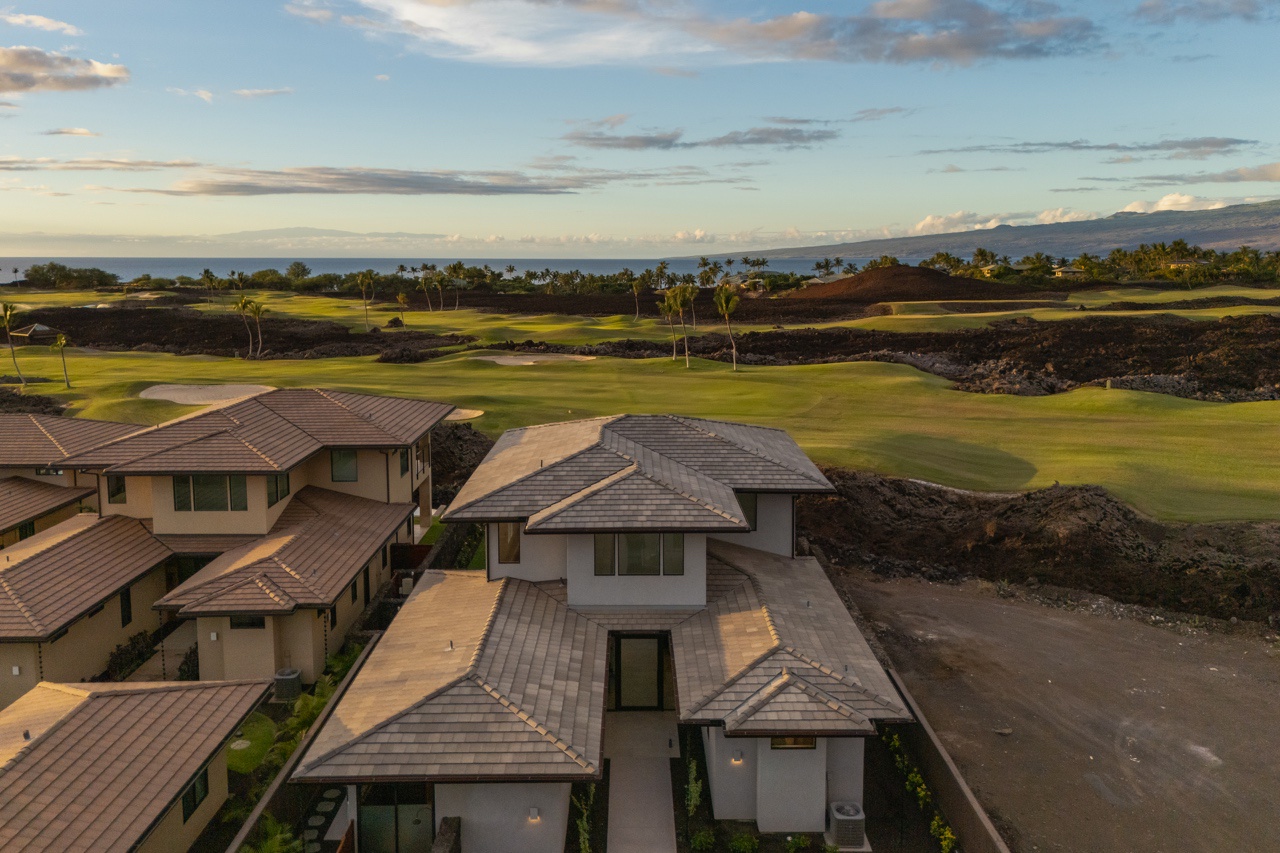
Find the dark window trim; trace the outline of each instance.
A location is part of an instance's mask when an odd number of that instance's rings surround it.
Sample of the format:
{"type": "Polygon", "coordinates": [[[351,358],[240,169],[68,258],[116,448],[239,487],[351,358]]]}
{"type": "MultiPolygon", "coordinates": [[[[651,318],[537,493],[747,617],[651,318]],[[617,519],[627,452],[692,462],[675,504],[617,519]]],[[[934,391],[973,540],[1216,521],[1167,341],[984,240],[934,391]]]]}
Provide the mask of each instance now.
{"type": "Polygon", "coordinates": [[[206,765],[199,772],[184,791],[181,799],[182,803],[183,823],[187,823],[207,798],[209,794],[209,786],[208,766],[206,765]]]}
{"type": "MultiPolygon", "coordinates": [[[[666,564],[666,545],[668,536],[687,536],[682,532],[664,532],[650,535],[659,535],[659,572],[651,574],[625,574],[621,573],[620,547],[620,539],[623,533],[599,534],[593,534],[593,571],[595,577],[683,577],[685,573],[683,564],[680,573],[668,572],[666,564]],[[612,572],[602,572],[596,567],[594,558],[595,538],[601,536],[611,536],[613,544],[612,572]]],[[[682,541],[682,556],[685,556],[685,549],[682,541]]],[[[646,531],[637,531],[638,534],[646,535],[646,531]]]]}
{"type": "Polygon", "coordinates": [[[339,449],[330,449],[330,478],[332,483],[338,483],[359,482],[359,461],[358,452],[354,449],[339,449]],[[350,454],[354,465],[354,477],[340,479],[337,477],[336,460],[337,454],[350,454]]]}
{"type": "Polygon", "coordinates": [[[125,588],[120,593],[121,627],[126,627],[132,623],[133,619],[131,588],[125,588]]]}
{"type": "Polygon", "coordinates": [[[229,627],[233,630],[250,630],[265,629],[266,625],[266,616],[238,615],[231,615],[229,618],[229,627]]]}
{"type": "Polygon", "coordinates": [[[173,506],[175,512],[248,512],[247,479],[245,474],[220,474],[214,473],[197,475],[189,474],[172,475],[173,506]],[[222,478],[226,501],[225,508],[215,509],[200,508],[196,506],[196,495],[194,477],[222,478]]]}
{"type": "Polygon", "coordinates": [[[779,736],[781,737],[770,737],[770,748],[776,750],[807,750],[816,749],[816,744],[817,738],[814,736],[779,736]]]}
{"type": "Polygon", "coordinates": [[[498,522],[495,531],[497,549],[497,562],[501,565],[516,565],[521,563],[522,537],[521,522],[498,522]],[[502,531],[503,526],[515,527],[516,533],[514,559],[504,559],[502,547],[503,540],[502,531]]]}
{"type": "Polygon", "coordinates": [[[127,483],[124,475],[108,474],[106,477],[106,486],[107,500],[109,504],[127,504],[127,483]],[[113,485],[118,485],[118,489],[114,488],[113,485]]]}

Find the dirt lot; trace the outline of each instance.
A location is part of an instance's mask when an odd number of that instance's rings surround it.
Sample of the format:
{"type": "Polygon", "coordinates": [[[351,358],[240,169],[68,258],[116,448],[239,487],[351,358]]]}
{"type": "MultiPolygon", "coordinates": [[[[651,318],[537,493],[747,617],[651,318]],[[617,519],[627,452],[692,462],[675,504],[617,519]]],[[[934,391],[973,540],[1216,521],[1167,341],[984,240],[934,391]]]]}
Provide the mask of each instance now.
{"type": "Polygon", "coordinates": [[[833,580],[859,605],[971,786],[1017,851],[1096,851],[1100,853],[1275,850],[1280,782],[1280,715],[1274,702],[1280,686],[1280,651],[1275,643],[1252,637],[1181,633],[1128,620],[1060,610],[996,595],[989,584],[940,585],[914,579],[883,581],[864,571],[839,572],[833,580]]]}

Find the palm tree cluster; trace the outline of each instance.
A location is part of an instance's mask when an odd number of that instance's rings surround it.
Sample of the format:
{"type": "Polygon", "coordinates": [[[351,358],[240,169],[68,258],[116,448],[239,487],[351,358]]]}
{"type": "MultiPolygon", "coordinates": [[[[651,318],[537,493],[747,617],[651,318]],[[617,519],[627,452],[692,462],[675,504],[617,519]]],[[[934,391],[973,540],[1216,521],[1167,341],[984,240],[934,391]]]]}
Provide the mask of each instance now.
{"type": "Polygon", "coordinates": [[[261,325],[261,317],[269,311],[263,303],[253,299],[247,295],[242,295],[233,307],[240,315],[247,333],[249,345],[244,357],[245,359],[260,358],[262,354],[263,340],[261,325]],[[257,335],[257,341],[255,350],[255,328],[257,335]],[[253,328],[249,323],[249,319],[253,319],[253,328]]]}

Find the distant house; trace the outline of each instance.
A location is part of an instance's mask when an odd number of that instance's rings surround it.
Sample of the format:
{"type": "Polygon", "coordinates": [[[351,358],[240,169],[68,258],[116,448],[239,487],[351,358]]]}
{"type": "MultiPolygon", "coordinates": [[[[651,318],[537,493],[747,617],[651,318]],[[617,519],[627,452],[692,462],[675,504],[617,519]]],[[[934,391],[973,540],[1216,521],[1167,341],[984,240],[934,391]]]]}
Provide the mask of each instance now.
{"type": "Polygon", "coordinates": [[[160,616],[152,607],[166,591],[166,563],[173,553],[136,520],[120,516],[102,517],[82,513],[0,551],[0,656],[0,709],[9,704],[42,681],[81,681],[97,677],[105,671],[111,651],[139,632],[154,632],[160,628],[160,616]]]}
{"type": "Polygon", "coordinates": [[[65,334],[60,330],[40,323],[36,323],[13,330],[11,334],[16,339],[15,343],[22,345],[46,345],[54,343],[60,335],[65,334]]]}
{"type": "Polygon", "coordinates": [[[1167,261],[1163,265],[1165,269],[1186,269],[1207,266],[1211,263],[1205,259],[1178,259],[1167,261]]]}
{"type": "MultiPolygon", "coordinates": [[[[445,818],[460,818],[463,853],[559,853],[565,849],[572,782],[600,779],[610,738],[647,745],[634,762],[613,753],[610,790],[660,784],[659,801],[671,802],[667,761],[678,754],[676,723],[697,727],[707,753],[708,795],[716,818],[753,821],[766,832],[823,832],[833,802],[857,814],[863,799],[863,739],[912,716],[816,560],[795,556],[794,501],[798,495],[831,493],[833,486],[784,432],[754,426],[673,416],[627,415],[509,430],[499,440],[442,517],[448,523],[482,524],[486,536],[487,571],[428,571],[356,674],[292,775],[293,782],[347,788],[361,853],[396,853],[429,848],[433,830],[445,818]],[[655,761],[656,777],[637,775],[655,761]]],[[[654,849],[664,849],[658,814],[623,814],[635,805],[611,794],[610,818],[651,821],[654,849]]]]}
{"type": "Polygon", "coordinates": [[[1078,279],[1087,278],[1088,274],[1086,271],[1071,265],[1065,266],[1054,267],[1053,274],[1055,278],[1078,279]]]}
{"type": "Polygon", "coordinates": [[[228,797],[226,745],[268,691],[266,682],[130,684],[66,684],[42,682],[0,713],[0,849],[7,851],[87,851],[98,853],[166,853],[189,850],[228,797]]]}

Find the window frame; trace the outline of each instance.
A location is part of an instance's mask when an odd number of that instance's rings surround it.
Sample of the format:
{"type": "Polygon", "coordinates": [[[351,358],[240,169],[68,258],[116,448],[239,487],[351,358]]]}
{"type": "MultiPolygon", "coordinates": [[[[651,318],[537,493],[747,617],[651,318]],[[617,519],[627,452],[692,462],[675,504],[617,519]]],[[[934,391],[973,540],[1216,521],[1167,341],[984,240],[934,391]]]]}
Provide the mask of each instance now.
{"type": "Polygon", "coordinates": [[[736,492],[735,497],[743,511],[744,517],[748,524],[750,532],[754,532],[758,530],[759,492],[736,492]],[[744,498],[748,498],[748,503],[744,503],[744,498]]]}
{"type": "Polygon", "coordinates": [[[290,473],[286,471],[267,476],[267,508],[271,507],[288,497],[291,493],[290,473]]]}
{"type": "Polygon", "coordinates": [[[207,798],[209,793],[209,784],[208,767],[206,766],[199,772],[183,792],[181,799],[182,803],[183,823],[187,823],[207,798]]]}
{"type": "Polygon", "coordinates": [[[335,448],[330,450],[330,482],[335,483],[352,483],[359,482],[359,462],[358,451],[354,449],[335,448]],[[342,478],[338,477],[339,456],[345,459],[349,456],[352,468],[352,476],[342,478]]]}
{"type": "Polygon", "coordinates": [[[409,447],[399,449],[400,473],[401,477],[407,476],[411,469],[409,447]]]}
{"type": "Polygon", "coordinates": [[[617,535],[610,533],[596,533],[593,538],[594,558],[594,576],[601,577],[612,577],[618,575],[617,540],[617,535]],[[601,571],[600,560],[602,540],[607,540],[608,544],[609,560],[608,571],[601,571]]]}
{"type": "Polygon", "coordinates": [[[780,736],[770,738],[770,748],[773,750],[805,750],[816,749],[817,736],[780,736]]]}
{"type": "Polygon", "coordinates": [[[520,564],[522,555],[522,522],[497,522],[495,529],[497,561],[499,565],[515,565],[520,564]],[[508,540],[506,544],[514,544],[514,558],[511,560],[511,551],[504,549],[504,528],[514,529],[514,538],[508,540]]]}
{"type": "Polygon", "coordinates": [[[19,542],[32,536],[37,532],[35,526],[35,519],[21,522],[16,528],[19,542]]]}
{"type": "Polygon", "coordinates": [[[128,503],[127,492],[127,483],[125,475],[117,474],[107,474],[105,486],[108,504],[112,504],[119,505],[128,503]]]}
{"type": "Polygon", "coordinates": [[[206,474],[184,474],[172,476],[173,507],[175,512],[248,512],[247,476],[243,474],[206,474]],[[220,484],[222,496],[225,502],[216,508],[207,501],[217,491],[220,484]],[[198,494],[196,480],[197,476],[203,480],[201,487],[203,491],[198,494]],[[198,496],[206,505],[198,506],[198,496]]]}
{"type": "Polygon", "coordinates": [[[229,616],[229,628],[232,630],[262,630],[266,628],[266,616],[234,614],[229,616]]]}
{"type": "Polygon", "coordinates": [[[645,533],[593,533],[593,575],[597,577],[653,577],[657,576],[682,577],[685,573],[685,532],[664,532],[659,534],[645,533]],[[624,573],[621,569],[621,538],[625,535],[659,535],[658,553],[659,557],[659,572],[635,573],[624,573]],[[601,571],[600,559],[602,539],[607,537],[612,545],[612,561],[609,571],[601,571]],[[670,570],[668,563],[668,553],[677,553],[673,541],[677,537],[679,541],[678,552],[680,556],[680,566],[678,571],[670,570]]]}
{"type": "Polygon", "coordinates": [[[127,627],[133,622],[133,616],[131,587],[127,587],[121,591],[119,596],[120,600],[121,624],[122,628],[127,627]]]}
{"type": "MultiPolygon", "coordinates": [[[[626,532],[618,534],[617,547],[617,573],[619,577],[647,577],[662,576],[662,539],[660,533],[640,532],[626,532]],[[633,537],[640,539],[656,538],[656,546],[654,546],[654,553],[657,559],[651,570],[646,570],[650,567],[641,564],[637,567],[645,570],[628,570],[626,545],[624,537],[633,537]]],[[[641,549],[646,550],[648,546],[642,543],[638,543],[641,549]]]]}

